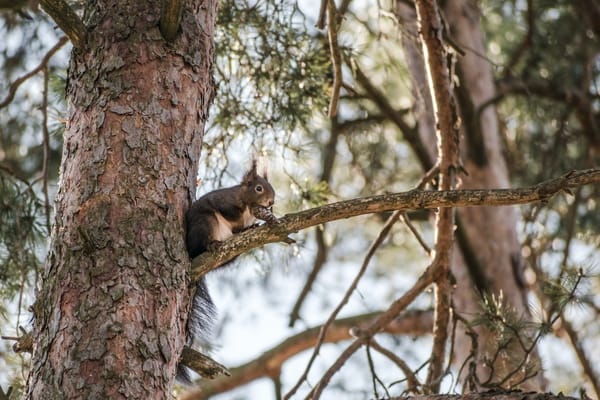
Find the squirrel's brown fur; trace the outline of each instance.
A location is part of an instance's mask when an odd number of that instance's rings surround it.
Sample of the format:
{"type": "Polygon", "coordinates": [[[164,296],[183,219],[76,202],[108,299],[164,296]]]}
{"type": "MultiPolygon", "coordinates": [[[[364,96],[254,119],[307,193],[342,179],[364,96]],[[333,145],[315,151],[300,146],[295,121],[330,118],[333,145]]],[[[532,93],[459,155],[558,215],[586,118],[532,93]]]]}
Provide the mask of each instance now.
{"type": "MultiPolygon", "coordinates": [[[[223,240],[254,225],[258,219],[265,219],[264,215],[273,215],[267,210],[273,205],[275,193],[265,174],[261,177],[257,172],[256,161],[253,161],[251,168],[244,176],[242,182],[238,185],[209,192],[195,201],[186,214],[186,225],[187,229],[186,242],[189,256],[193,258],[206,251],[215,250],[223,240]],[[260,214],[254,210],[261,210],[260,214]]],[[[205,279],[201,278],[196,284],[196,290],[194,295],[186,329],[187,341],[187,346],[193,346],[195,340],[202,336],[209,328],[214,312],[214,306],[206,286],[205,279]]],[[[177,379],[190,385],[191,381],[186,369],[179,365],[177,379]]]]}

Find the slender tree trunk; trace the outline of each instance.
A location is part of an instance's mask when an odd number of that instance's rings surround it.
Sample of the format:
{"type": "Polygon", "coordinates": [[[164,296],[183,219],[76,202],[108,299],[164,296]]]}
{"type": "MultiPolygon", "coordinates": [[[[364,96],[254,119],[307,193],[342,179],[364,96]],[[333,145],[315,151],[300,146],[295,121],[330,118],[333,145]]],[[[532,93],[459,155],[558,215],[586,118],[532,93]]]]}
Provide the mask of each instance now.
{"type": "MultiPolygon", "coordinates": [[[[454,256],[452,270],[457,282],[453,298],[455,312],[468,319],[481,312],[481,292],[501,296],[506,306],[525,317],[529,316],[526,300],[526,289],[521,278],[520,249],[516,231],[517,216],[514,207],[471,207],[457,210],[457,247],[454,256]]],[[[478,106],[494,95],[495,87],[489,63],[479,55],[486,52],[479,20],[479,11],[473,3],[466,0],[457,0],[446,3],[445,15],[452,37],[466,52],[465,56],[459,57],[456,67],[460,82],[456,90],[462,122],[461,158],[468,175],[461,176],[461,188],[506,188],[510,186],[507,167],[504,159],[497,115],[493,107],[488,107],[478,116],[478,106]]],[[[479,380],[484,381],[491,376],[494,383],[516,369],[524,358],[534,362],[540,362],[535,353],[527,355],[516,341],[511,342],[491,368],[484,367],[484,358],[492,359],[497,352],[498,340],[491,340],[491,332],[478,328],[477,350],[476,359],[479,380]]],[[[411,35],[405,35],[404,43],[417,101],[417,113],[419,121],[419,132],[433,159],[435,144],[435,127],[432,115],[431,99],[427,95],[422,56],[411,35]]],[[[459,366],[471,355],[472,341],[461,324],[455,350],[455,365],[459,366]]],[[[399,15],[403,25],[416,36],[415,12],[400,2],[399,15]]],[[[543,390],[543,380],[540,376],[519,385],[522,389],[543,390]]],[[[524,378],[525,370],[520,370],[502,385],[507,386],[518,382],[524,378]]]]}
{"type": "Polygon", "coordinates": [[[105,0],[86,3],[84,22],[89,29],[85,49],[73,52],[68,75],[67,95],[69,107],[54,225],[43,280],[35,305],[34,349],[27,391],[27,399],[168,399],[179,356],[185,341],[184,329],[188,307],[189,261],[184,242],[183,219],[194,189],[204,124],[213,92],[211,73],[213,54],[212,40],[217,1],[186,1],[179,33],[171,44],[165,43],[158,28],[162,1],[105,0]]]}

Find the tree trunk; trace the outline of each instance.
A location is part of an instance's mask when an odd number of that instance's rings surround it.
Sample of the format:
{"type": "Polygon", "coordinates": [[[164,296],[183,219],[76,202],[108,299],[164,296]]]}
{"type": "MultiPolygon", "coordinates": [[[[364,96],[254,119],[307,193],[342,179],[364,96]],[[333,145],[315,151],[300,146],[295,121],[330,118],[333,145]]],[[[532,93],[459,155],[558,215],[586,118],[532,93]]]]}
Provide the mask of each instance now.
{"type": "MultiPolygon", "coordinates": [[[[454,311],[470,320],[476,314],[481,312],[481,293],[493,294],[502,298],[506,306],[513,309],[519,315],[529,317],[526,299],[526,289],[521,278],[520,249],[516,231],[517,216],[513,207],[471,207],[457,210],[457,245],[455,249],[452,270],[457,282],[453,297],[454,311]]],[[[456,68],[460,82],[455,91],[459,106],[462,121],[461,158],[468,175],[461,176],[462,188],[506,188],[510,187],[507,167],[504,159],[498,120],[494,107],[488,107],[478,116],[477,107],[494,96],[495,90],[493,78],[488,61],[479,56],[486,53],[479,21],[479,11],[473,3],[466,0],[446,2],[445,17],[450,29],[451,36],[466,52],[464,56],[459,56],[456,68]]],[[[488,383],[497,383],[516,369],[516,373],[501,386],[509,386],[520,382],[525,376],[525,370],[517,368],[523,359],[539,363],[536,353],[526,354],[516,341],[512,341],[491,368],[484,367],[484,358],[492,359],[497,352],[498,340],[491,340],[492,333],[478,327],[478,353],[475,359],[479,381],[492,380],[488,383]]],[[[404,44],[416,98],[420,134],[434,160],[435,132],[431,104],[426,87],[422,56],[417,43],[411,39],[412,35],[405,35],[404,44]]],[[[459,367],[471,354],[471,338],[466,333],[463,325],[459,325],[454,362],[459,367]]],[[[414,11],[400,2],[399,13],[402,24],[416,36],[417,29],[414,11]]],[[[543,390],[543,380],[540,375],[535,379],[525,381],[517,386],[530,390],[543,390]]],[[[463,373],[463,379],[468,368],[463,373]]]]}
{"type": "Polygon", "coordinates": [[[106,0],[86,3],[84,22],[88,30],[87,42],[83,49],[73,51],[68,77],[67,94],[69,107],[54,225],[42,285],[34,307],[34,348],[27,390],[27,399],[106,399],[167,399],[185,338],[184,330],[189,300],[189,261],[184,242],[183,220],[194,190],[203,129],[213,92],[211,73],[213,54],[212,40],[217,1],[186,1],[179,33],[172,43],[165,43],[158,28],[162,1],[106,0]]]}

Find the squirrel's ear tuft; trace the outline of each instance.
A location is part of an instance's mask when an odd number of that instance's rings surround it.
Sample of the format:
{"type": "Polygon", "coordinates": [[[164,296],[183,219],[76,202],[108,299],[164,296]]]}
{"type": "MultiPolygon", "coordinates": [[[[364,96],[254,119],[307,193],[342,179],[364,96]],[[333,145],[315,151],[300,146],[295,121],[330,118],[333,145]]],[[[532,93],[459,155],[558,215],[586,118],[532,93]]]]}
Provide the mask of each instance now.
{"type": "Polygon", "coordinates": [[[262,157],[261,156],[258,160],[258,167],[260,170],[260,171],[259,175],[263,177],[264,179],[268,181],[268,163],[266,159],[262,157]]]}
{"type": "Polygon", "coordinates": [[[243,179],[242,184],[248,185],[255,181],[257,176],[258,176],[257,171],[257,160],[254,158],[251,165],[250,169],[246,172],[243,179]]]}
{"type": "Polygon", "coordinates": [[[266,180],[268,181],[268,161],[266,157],[262,155],[255,155],[253,158],[253,165],[256,164],[257,175],[262,177],[266,180]]]}

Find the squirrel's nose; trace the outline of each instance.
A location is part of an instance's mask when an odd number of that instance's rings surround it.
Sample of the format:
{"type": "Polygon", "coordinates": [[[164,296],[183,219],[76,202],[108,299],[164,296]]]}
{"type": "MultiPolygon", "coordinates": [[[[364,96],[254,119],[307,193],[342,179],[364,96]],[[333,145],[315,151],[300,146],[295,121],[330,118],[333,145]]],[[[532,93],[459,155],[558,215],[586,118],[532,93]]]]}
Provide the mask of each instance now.
{"type": "Polygon", "coordinates": [[[268,206],[266,207],[271,207],[274,203],[274,201],[275,200],[271,199],[268,201],[268,206]]]}

